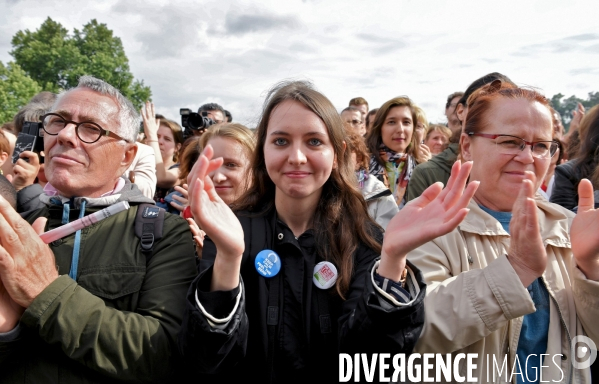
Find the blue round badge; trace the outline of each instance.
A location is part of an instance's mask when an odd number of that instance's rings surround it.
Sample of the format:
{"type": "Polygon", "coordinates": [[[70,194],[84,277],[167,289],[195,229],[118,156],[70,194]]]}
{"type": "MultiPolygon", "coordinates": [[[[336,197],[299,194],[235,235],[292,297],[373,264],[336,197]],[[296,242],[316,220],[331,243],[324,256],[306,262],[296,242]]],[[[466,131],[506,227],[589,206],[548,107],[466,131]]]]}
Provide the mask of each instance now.
{"type": "Polygon", "coordinates": [[[271,250],[265,249],[258,253],[255,259],[255,267],[258,273],[262,276],[266,278],[270,278],[276,276],[279,272],[281,268],[281,261],[279,256],[275,252],[271,250]]]}

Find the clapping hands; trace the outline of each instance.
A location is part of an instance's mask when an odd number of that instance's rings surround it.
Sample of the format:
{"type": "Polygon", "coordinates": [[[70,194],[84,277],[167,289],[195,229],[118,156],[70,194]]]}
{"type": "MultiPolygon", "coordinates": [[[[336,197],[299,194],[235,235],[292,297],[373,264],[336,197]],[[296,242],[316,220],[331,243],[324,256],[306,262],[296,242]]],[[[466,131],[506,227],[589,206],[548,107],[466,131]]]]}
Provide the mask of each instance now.
{"type": "Polygon", "coordinates": [[[229,290],[235,288],[239,283],[239,274],[241,258],[245,248],[243,229],[237,218],[226,203],[220,198],[215,189],[209,173],[219,168],[223,162],[222,158],[212,159],[214,149],[208,144],[188,176],[188,189],[189,203],[194,220],[198,225],[214,243],[217,249],[217,256],[215,260],[211,289],[216,290],[229,290]]]}
{"type": "Polygon", "coordinates": [[[466,185],[472,165],[472,161],[462,164],[458,161],[453,165],[451,175],[444,190],[441,183],[435,183],[425,190],[421,196],[407,204],[389,223],[386,230],[382,248],[381,262],[378,271],[380,275],[398,282],[405,266],[405,260],[407,253],[428,242],[453,230],[466,216],[468,212],[467,206],[477,189],[479,182],[474,181],[466,185]]]}

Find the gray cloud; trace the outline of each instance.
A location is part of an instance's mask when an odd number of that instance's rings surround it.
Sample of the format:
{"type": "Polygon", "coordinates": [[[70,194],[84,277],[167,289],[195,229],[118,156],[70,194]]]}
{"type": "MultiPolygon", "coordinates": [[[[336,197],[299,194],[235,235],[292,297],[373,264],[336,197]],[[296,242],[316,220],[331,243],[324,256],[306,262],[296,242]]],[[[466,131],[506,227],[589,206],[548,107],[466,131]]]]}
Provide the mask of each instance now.
{"type": "Polygon", "coordinates": [[[539,53],[571,53],[575,52],[586,53],[595,53],[599,52],[599,44],[595,44],[590,46],[581,43],[597,40],[599,40],[599,34],[589,34],[591,33],[571,36],[560,39],[537,44],[534,44],[521,47],[516,51],[512,53],[513,56],[524,57],[534,56],[539,53]]]}
{"type": "Polygon", "coordinates": [[[310,53],[308,54],[316,53],[319,51],[316,45],[314,44],[306,44],[302,42],[295,42],[293,43],[288,46],[289,51],[293,52],[310,53]]]}
{"type": "Polygon", "coordinates": [[[438,103],[430,102],[420,102],[422,103],[418,103],[418,104],[421,108],[425,110],[430,109],[432,109],[431,110],[436,108],[438,103]]]}
{"type": "Polygon", "coordinates": [[[199,50],[202,42],[200,38],[202,23],[198,21],[198,16],[185,7],[169,6],[158,7],[153,9],[143,6],[139,2],[127,0],[115,4],[111,10],[117,13],[141,15],[144,19],[142,26],[134,35],[136,40],[142,44],[145,59],[154,60],[160,58],[184,56],[186,51],[194,48],[199,50]]]}
{"type": "Polygon", "coordinates": [[[299,20],[296,16],[286,15],[283,16],[264,12],[244,13],[236,13],[228,12],[225,18],[224,27],[224,32],[229,35],[243,35],[249,33],[264,32],[276,30],[291,30],[299,28],[301,24],[299,20]]]}
{"type": "Polygon", "coordinates": [[[393,52],[399,50],[406,48],[409,45],[402,39],[390,38],[373,34],[367,33],[359,33],[355,35],[359,40],[368,43],[368,47],[366,49],[370,51],[371,54],[380,55],[393,52]]]}
{"type": "Polygon", "coordinates": [[[583,41],[587,41],[598,40],[599,38],[599,34],[586,33],[588,34],[584,34],[576,35],[565,38],[565,40],[583,41]]]}
{"type": "Polygon", "coordinates": [[[569,71],[569,74],[573,76],[583,75],[594,74],[599,74],[599,68],[591,67],[585,67],[583,68],[579,68],[573,69],[569,71]]]}

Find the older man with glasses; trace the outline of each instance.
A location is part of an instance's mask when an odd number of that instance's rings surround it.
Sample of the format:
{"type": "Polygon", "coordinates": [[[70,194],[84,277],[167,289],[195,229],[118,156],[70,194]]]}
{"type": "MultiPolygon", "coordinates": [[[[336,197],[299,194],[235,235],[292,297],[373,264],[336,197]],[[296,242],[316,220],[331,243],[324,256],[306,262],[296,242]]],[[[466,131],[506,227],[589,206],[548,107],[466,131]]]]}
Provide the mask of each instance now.
{"type": "Polygon", "coordinates": [[[45,206],[27,216],[30,226],[4,200],[0,200],[0,383],[41,382],[45,383],[132,382],[167,382],[174,379],[174,364],[177,360],[176,338],[183,314],[185,293],[196,273],[193,242],[184,219],[161,212],[135,186],[121,177],[136,155],[135,137],[141,120],[134,106],[112,86],[93,77],[83,76],[77,87],[59,95],[52,111],[42,117],[48,183],[40,197],[45,206]],[[59,227],[119,202],[126,202],[132,207],[46,245],[37,234],[59,227]]]}

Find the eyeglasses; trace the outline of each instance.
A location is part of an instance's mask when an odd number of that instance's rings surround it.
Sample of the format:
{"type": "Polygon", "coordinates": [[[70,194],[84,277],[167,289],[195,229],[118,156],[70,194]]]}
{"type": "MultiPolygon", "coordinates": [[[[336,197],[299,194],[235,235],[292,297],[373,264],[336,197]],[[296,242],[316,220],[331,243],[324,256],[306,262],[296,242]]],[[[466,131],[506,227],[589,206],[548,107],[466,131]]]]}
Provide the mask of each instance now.
{"type": "Polygon", "coordinates": [[[554,141],[547,141],[529,142],[519,137],[508,135],[499,135],[470,132],[469,131],[468,136],[478,136],[495,140],[496,146],[501,154],[513,155],[517,155],[524,150],[526,146],[530,146],[533,157],[540,158],[551,158],[556,152],[558,148],[558,143],[554,141]]]}
{"type": "Polygon", "coordinates": [[[55,136],[56,135],[69,124],[74,124],[77,136],[82,142],[90,144],[96,142],[103,136],[109,136],[121,140],[128,141],[128,140],[110,131],[104,129],[94,122],[78,122],[67,120],[59,114],[53,113],[49,113],[41,116],[42,127],[46,134],[55,136]]]}

